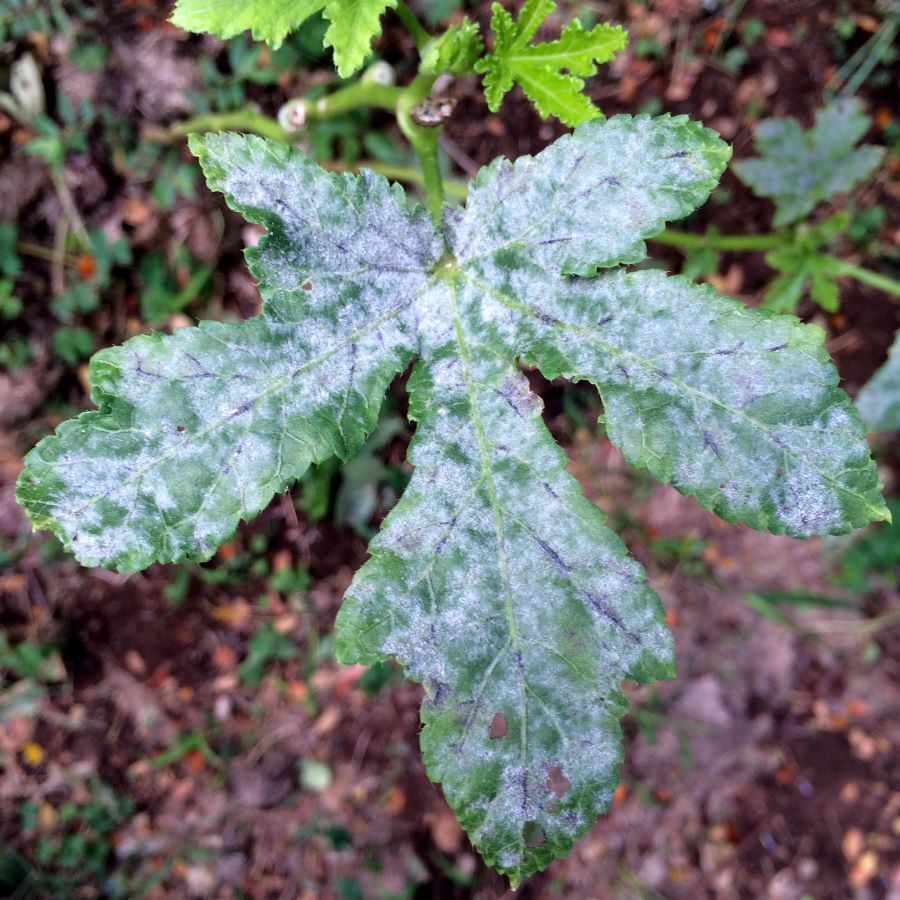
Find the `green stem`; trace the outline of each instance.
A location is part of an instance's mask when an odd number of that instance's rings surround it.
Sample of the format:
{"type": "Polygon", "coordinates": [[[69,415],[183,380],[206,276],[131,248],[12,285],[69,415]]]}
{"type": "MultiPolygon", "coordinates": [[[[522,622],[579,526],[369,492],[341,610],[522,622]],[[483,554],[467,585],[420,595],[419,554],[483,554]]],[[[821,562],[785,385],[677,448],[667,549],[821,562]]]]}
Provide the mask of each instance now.
{"type": "MultiPolygon", "coordinates": [[[[361,80],[351,84],[317,100],[301,99],[291,101],[284,106],[303,109],[295,132],[308,123],[330,119],[359,108],[376,107],[393,112],[402,92],[402,88],[361,80]]],[[[166,134],[173,137],[184,137],[191,133],[229,130],[254,133],[284,143],[291,143],[294,132],[285,130],[276,120],[251,108],[245,108],[231,112],[203,114],[175,124],[166,134]]]]}
{"type": "Polygon", "coordinates": [[[900,297],[900,281],[865,268],[850,263],[832,256],[830,265],[833,272],[838,275],[850,277],[860,282],[881,290],[894,297],[900,297]]]}
{"type": "Polygon", "coordinates": [[[415,43],[417,50],[421,51],[431,39],[431,37],[419,21],[415,15],[402,0],[398,0],[395,8],[395,12],[411,35],[415,43]]]}
{"type": "Polygon", "coordinates": [[[783,236],[776,234],[754,235],[738,235],[694,234],[671,229],[667,229],[650,239],[655,242],[687,250],[696,249],[747,251],[776,249],[784,244],[783,236]]]}
{"type": "Polygon", "coordinates": [[[308,122],[329,119],[360,108],[373,107],[384,109],[391,112],[395,110],[404,89],[391,85],[386,85],[371,81],[359,80],[315,101],[304,100],[308,122]]]}
{"type": "MultiPolygon", "coordinates": [[[[330,171],[340,172],[367,169],[383,175],[390,180],[425,186],[425,173],[418,167],[399,164],[384,163],[376,160],[361,160],[351,165],[340,161],[320,162],[322,166],[330,171]]],[[[463,181],[455,179],[444,179],[443,188],[446,195],[462,201],[467,197],[468,187],[463,181]]]]}
{"type": "MultiPolygon", "coordinates": [[[[226,113],[205,114],[178,123],[162,136],[163,140],[185,136],[191,133],[232,130],[255,133],[285,143],[291,143],[294,133],[310,122],[329,119],[359,108],[376,107],[395,112],[400,128],[411,144],[421,163],[422,172],[405,166],[395,166],[374,162],[364,166],[397,180],[423,184],[426,194],[426,205],[435,221],[440,220],[445,188],[438,160],[438,139],[441,128],[426,128],[413,122],[412,112],[416,105],[428,96],[436,76],[418,75],[407,87],[402,88],[366,80],[357,81],[316,101],[301,99],[291,101],[282,108],[285,119],[296,121],[296,131],[287,131],[276,121],[250,108],[226,113]]],[[[466,199],[466,186],[458,182],[447,182],[447,193],[459,199],[466,199]]]]}
{"type": "Polygon", "coordinates": [[[430,128],[418,125],[412,118],[412,112],[416,105],[428,96],[435,81],[435,76],[419,74],[403,91],[398,101],[396,110],[398,125],[412,146],[421,163],[426,197],[426,206],[435,222],[439,224],[441,219],[444,196],[444,186],[439,164],[438,149],[438,140],[440,128],[430,128]]]}
{"type": "Polygon", "coordinates": [[[247,108],[231,112],[203,114],[174,124],[167,133],[174,137],[185,137],[192,133],[202,133],[216,131],[234,131],[254,133],[287,144],[290,140],[288,133],[273,119],[252,109],[247,108]]]}
{"type": "MultiPolygon", "coordinates": [[[[783,245],[786,237],[782,234],[744,235],[694,234],[668,229],[651,239],[655,242],[685,250],[704,249],[727,251],[761,251],[775,249],[783,245]]],[[[850,277],[860,282],[881,290],[893,297],[900,297],[900,281],[863,267],[852,264],[828,253],[830,270],[833,275],[850,277]]]]}

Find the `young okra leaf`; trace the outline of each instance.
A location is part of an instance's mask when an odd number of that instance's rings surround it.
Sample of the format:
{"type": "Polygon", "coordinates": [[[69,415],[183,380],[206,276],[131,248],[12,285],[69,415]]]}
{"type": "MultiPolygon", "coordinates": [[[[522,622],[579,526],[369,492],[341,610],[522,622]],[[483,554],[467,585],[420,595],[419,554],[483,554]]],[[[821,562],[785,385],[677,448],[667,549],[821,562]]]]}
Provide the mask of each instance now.
{"type": "Polygon", "coordinates": [[[739,178],[759,196],[773,199],[776,205],[774,224],[778,227],[793,224],[806,216],[820,203],[829,200],[836,194],[847,191],[872,174],[880,162],[882,149],[872,146],[854,147],[868,129],[871,119],[863,113],[861,105],[854,97],[834,102],[817,113],[813,128],[805,132],[794,118],[768,119],[760,122],[755,131],[755,145],[760,157],[734,162],[733,168],[739,178]]]}
{"type": "Polygon", "coordinates": [[[837,279],[839,273],[835,258],[826,251],[848,227],[850,219],[847,213],[840,213],[810,226],[802,224],[790,234],[784,245],[766,254],[765,259],[767,264],[780,273],[772,282],[766,293],[763,306],[777,313],[795,313],[799,303],[808,289],[811,299],[827,312],[835,312],[839,308],[840,294],[837,279]]]}
{"type": "Polygon", "coordinates": [[[461,22],[450,26],[442,36],[429,45],[422,58],[419,72],[436,75],[443,73],[455,75],[466,75],[474,73],[474,65],[483,52],[484,46],[477,24],[471,21],[467,16],[461,22]]]}
{"type": "Polygon", "coordinates": [[[862,389],[857,398],[856,404],[863,421],[874,431],[890,431],[900,429],[900,331],[895,336],[887,361],[880,367],[862,389]]]}
{"type": "Polygon", "coordinates": [[[445,211],[442,231],[377,175],[328,175],[292,149],[253,137],[210,136],[192,141],[211,187],[269,233],[247,257],[265,298],[264,315],[243,323],[183,329],[170,337],[141,337],[97,356],[90,372],[99,409],[64,425],[28,455],[18,494],[38,526],[52,528],[83,561],[130,568],[155,559],[206,558],[234,526],[317,460],[353,452],[374,425],[381,391],[415,354],[409,405],[418,428],[410,451],[415,473],[350,588],[339,616],[337,653],[344,662],[396,659],[425,687],[422,744],[426,765],[486,860],[517,882],[565,853],[608,805],[618,778],[622,678],[646,681],[672,673],[672,648],[658,601],[597,508],[582,497],[516,363],[522,358],[547,374],[592,380],[603,395],[610,435],[631,460],[728,518],[798,536],[845,531],[887,516],[861,426],[821,346],[820,330],[718,297],[712,290],[654,272],[596,271],[642,258],[646,239],[702,203],[728,161],[729,151],[715,134],[683,118],[621,117],[583,125],[534,158],[498,162],[479,173],[464,211],[445,211]]]}
{"type": "Polygon", "coordinates": [[[178,0],[171,18],[173,23],[186,30],[196,32],[208,32],[225,40],[249,29],[255,39],[265,41],[275,49],[282,44],[287,34],[296,29],[309,17],[321,10],[331,23],[324,37],[325,46],[333,47],[336,66],[341,77],[349,77],[362,66],[369,53],[372,41],[381,34],[380,18],[386,9],[396,6],[396,0],[178,0]]]}
{"type": "Polygon", "coordinates": [[[498,2],[493,5],[491,27],[495,34],[494,51],[475,63],[475,70],[484,75],[485,96],[490,110],[496,113],[504,95],[518,82],[542,117],[554,116],[567,125],[574,126],[602,116],[601,112],[583,92],[584,79],[595,74],[597,65],[608,62],[627,45],[627,34],[622,28],[603,23],[587,31],[576,19],[568,23],[557,40],[538,44],[529,43],[542,23],[557,7],[553,0],[526,0],[516,21],[498,2]]]}

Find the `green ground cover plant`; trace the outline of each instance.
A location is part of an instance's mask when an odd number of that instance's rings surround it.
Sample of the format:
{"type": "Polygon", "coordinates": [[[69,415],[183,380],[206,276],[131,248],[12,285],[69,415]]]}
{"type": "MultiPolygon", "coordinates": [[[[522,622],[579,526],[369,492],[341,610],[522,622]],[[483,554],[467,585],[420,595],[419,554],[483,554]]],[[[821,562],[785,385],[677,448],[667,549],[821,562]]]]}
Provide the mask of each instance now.
{"type": "MultiPolygon", "coordinates": [[[[385,389],[410,363],[410,416],[418,425],[408,456],[415,473],[370,547],[372,557],[355,576],[337,621],[338,659],[372,665],[394,658],[425,690],[421,744],[426,766],[484,859],[516,883],[568,851],[613,799],[621,756],[622,680],[649,681],[674,674],[673,642],[643,571],[566,470],[566,457],[546,428],[519,363],[600,389],[608,437],[631,461],[727,520],[796,537],[841,533],[889,517],[857,412],[840,388],[819,328],[742,305],[688,279],[630,267],[646,260],[646,241],[705,202],[732,154],[716,133],[682,116],[603,116],[581,93],[582,80],[624,43],[618,28],[566,25],[558,41],[531,42],[554,4],[528,0],[515,19],[495,8],[490,54],[468,21],[434,39],[401,3],[180,0],[176,22],[227,37],[247,28],[274,44],[322,7],[331,24],[326,36],[342,76],[362,70],[388,5],[407,23],[425,64],[405,87],[379,76],[376,67],[329,96],[293,104],[285,121],[297,130],[338,110],[378,107],[394,112],[420,163],[424,208],[377,172],[330,173],[289,145],[290,133],[269,120],[265,136],[212,132],[189,139],[210,188],[267,235],[246,256],[264,301],[263,314],[239,323],[207,322],[166,335],[146,334],[93,356],[89,376],[96,408],[64,423],[28,455],[17,493],[36,527],[50,529],[82,563],[131,572],[157,562],[209,559],[222,542],[315,464],[356,455],[376,425],[385,389]],[[435,90],[439,75],[482,71],[492,107],[516,80],[541,110],[577,127],[536,156],[492,162],[467,186],[464,207],[446,202],[436,136],[452,108],[435,90]]],[[[256,657],[282,657],[292,649],[259,631],[256,657]]]]}
{"type": "Polygon", "coordinates": [[[775,312],[794,314],[807,294],[824,312],[836,312],[840,305],[840,278],[851,278],[900,298],[900,280],[845,260],[833,251],[844,237],[854,238],[853,217],[844,211],[817,219],[812,216],[819,207],[848,192],[873,175],[883,158],[883,148],[870,145],[856,146],[872,124],[857,98],[844,96],[833,100],[816,112],[814,126],[805,131],[794,117],[765,119],[757,125],[755,136],[756,157],[735,162],[731,169],[757,196],[769,199],[776,205],[771,233],[726,236],[713,231],[701,236],[669,229],[656,240],[685,250],[689,255],[687,266],[701,275],[716,270],[721,252],[764,251],[766,262],[777,274],[766,289],[763,306],[775,312]]]}

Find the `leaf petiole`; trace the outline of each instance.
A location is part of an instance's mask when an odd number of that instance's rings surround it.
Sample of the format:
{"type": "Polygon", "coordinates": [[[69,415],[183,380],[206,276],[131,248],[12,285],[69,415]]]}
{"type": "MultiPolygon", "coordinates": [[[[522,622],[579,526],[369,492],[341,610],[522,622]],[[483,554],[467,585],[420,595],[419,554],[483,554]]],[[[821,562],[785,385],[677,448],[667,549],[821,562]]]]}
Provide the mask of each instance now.
{"type": "Polygon", "coordinates": [[[426,194],[426,207],[436,223],[440,222],[444,198],[444,185],[439,163],[438,142],[440,127],[425,127],[414,122],[413,113],[415,107],[428,97],[436,79],[434,75],[419,74],[402,92],[397,104],[396,113],[399,127],[409,141],[421,164],[423,173],[423,181],[426,194]]]}
{"type": "Polygon", "coordinates": [[[412,37],[418,51],[422,51],[425,46],[433,39],[420,22],[416,16],[403,0],[398,0],[394,10],[412,37]]]}
{"type": "MultiPolygon", "coordinates": [[[[782,233],[775,233],[759,235],[740,235],[694,234],[673,229],[667,229],[649,240],[684,250],[701,249],[719,251],[757,251],[776,250],[786,245],[787,237],[782,233]]],[[[900,280],[845,261],[831,254],[825,254],[828,258],[829,269],[833,275],[849,277],[865,284],[883,291],[892,297],[900,297],[900,280]]]]}

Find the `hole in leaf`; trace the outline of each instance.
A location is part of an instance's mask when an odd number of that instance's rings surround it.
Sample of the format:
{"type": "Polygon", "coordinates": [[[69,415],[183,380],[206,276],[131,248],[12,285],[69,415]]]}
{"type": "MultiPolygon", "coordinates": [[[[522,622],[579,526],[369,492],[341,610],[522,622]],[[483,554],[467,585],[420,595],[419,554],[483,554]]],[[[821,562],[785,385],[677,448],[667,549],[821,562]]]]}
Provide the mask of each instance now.
{"type": "Polygon", "coordinates": [[[310,291],[313,289],[313,285],[311,281],[307,280],[301,286],[302,290],[306,291],[310,291]]]}
{"type": "Polygon", "coordinates": [[[498,712],[494,716],[491,722],[489,733],[491,739],[498,739],[506,736],[507,732],[507,724],[505,716],[502,712],[498,712]]]}
{"type": "Polygon", "coordinates": [[[546,835],[538,822],[531,820],[526,822],[523,828],[523,839],[526,846],[530,848],[534,848],[546,843],[547,839],[546,835]]]}
{"type": "Polygon", "coordinates": [[[177,433],[184,433],[186,427],[182,425],[178,425],[176,429],[177,433]]]}
{"type": "Polygon", "coordinates": [[[547,772],[547,786],[558,798],[562,798],[568,791],[571,786],[571,782],[566,776],[561,766],[557,765],[552,765],[547,772]]]}

